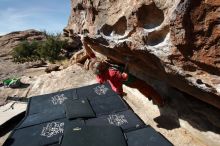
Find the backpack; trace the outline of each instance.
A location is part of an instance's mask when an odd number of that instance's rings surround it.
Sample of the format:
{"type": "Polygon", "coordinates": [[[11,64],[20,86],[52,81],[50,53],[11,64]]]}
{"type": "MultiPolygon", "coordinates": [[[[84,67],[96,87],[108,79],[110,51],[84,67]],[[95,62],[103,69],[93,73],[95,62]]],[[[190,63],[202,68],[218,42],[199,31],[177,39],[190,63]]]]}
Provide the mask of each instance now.
{"type": "Polygon", "coordinates": [[[10,78],[12,79],[9,78],[3,81],[3,85],[6,87],[13,88],[18,88],[19,87],[21,83],[19,78],[10,78]]]}

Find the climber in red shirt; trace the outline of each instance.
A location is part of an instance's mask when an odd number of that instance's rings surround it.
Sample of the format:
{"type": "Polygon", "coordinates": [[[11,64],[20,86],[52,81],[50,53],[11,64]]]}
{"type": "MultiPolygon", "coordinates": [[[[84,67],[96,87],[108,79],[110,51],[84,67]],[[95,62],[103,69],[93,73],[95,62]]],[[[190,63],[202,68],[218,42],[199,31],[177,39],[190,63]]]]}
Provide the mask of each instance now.
{"type": "Polygon", "coordinates": [[[97,82],[101,83],[101,84],[107,81],[108,81],[111,86],[112,90],[114,91],[121,96],[123,96],[123,90],[122,85],[125,84],[130,87],[135,88],[136,88],[143,94],[151,100],[152,99],[154,104],[157,104],[158,106],[162,106],[164,105],[164,101],[162,97],[155,91],[153,87],[152,87],[142,80],[139,79],[130,74],[128,74],[116,68],[112,67],[107,63],[103,61],[97,61],[96,55],[95,54],[92,50],[87,42],[86,42],[84,37],[82,37],[81,40],[84,47],[88,56],[89,56],[91,62],[90,63],[90,67],[96,75],[96,78],[97,82]]]}
{"type": "Polygon", "coordinates": [[[133,88],[137,88],[140,92],[146,96],[151,100],[152,99],[154,104],[157,104],[158,106],[162,106],[164,105],[164,101],[162,97],[150,86],[145,82],[131,75],[124,72],[120,72],[118,69],[109,67],[109,65],[105,62],[97,61],[93,64],[92,65],[92,71],[96,74],[96,78],[97,82],[101,83],[101,84],[107,81],[108,81],[111,86],[113,91],[114,91],[121,96],[123,96],[123,89],[122,87],[123,83],[133,88]]]}
{"type": "Polygon", "coordinates": [[[96,80],[100,83],[102,84],[103,83],[107,81],[108,81],[111,86],[113,91],[114,91],[118,94],[122,96],[123,95],[123,91],[122,86],[123,82],[127,80],[128,79],[128,75],[126,73],[122,73],[118,70],[113,68],[108,68],[107,64],[106,64],[102,62],[97,62],[93,65],[95,66],[94,71],[94,72],[96,75],[96,80]]]}

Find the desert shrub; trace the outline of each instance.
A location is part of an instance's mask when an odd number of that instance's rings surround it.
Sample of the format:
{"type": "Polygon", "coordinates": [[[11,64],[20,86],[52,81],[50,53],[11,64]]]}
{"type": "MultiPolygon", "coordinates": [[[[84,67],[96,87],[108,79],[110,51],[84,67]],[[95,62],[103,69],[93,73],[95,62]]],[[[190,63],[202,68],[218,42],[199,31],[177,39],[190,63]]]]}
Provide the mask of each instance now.
{"type": "Polygon", "coordinates": [[[65,48],[67,45],[67,41],[65,41],[61,40],[59,36],[61,35],[58,34],[54,35],[50,34],[51,35],[47,35],[47,37],[46,41],[44,41],[40,47],[39,46],[38,52],[41,57],[42,58],[46,60],[52,61],[57,60],[59,59],[62,52],[62,48],[65,48]]]}
{"type": "Polygon", "coordinates": [[[30,61],[37,60],[39,57],[36,52],[36,51],[39,46],[39,42],[34,41],[32,42],[25,41],[23,42],[13,49],[12,55],[14,59],[14,61],[19,62],[25,62],[30,61]]]}
{"type": "Polygon", "coordinates": [[[56,60],[60,59],[61,54],[62,52],[62,48],[65,48],[67,45],[67,41],[64,41],[60,39],[60,34],[49,34],[45,32],[46,39],[43,41],[36,41],[28,42],[26,41],[21,43],[20,45],[13,49],[13,51],[12,55],[14,59],[14,61],[19,62],[24,62],[36,60],[47,60],[52,62],[56,60]]]}

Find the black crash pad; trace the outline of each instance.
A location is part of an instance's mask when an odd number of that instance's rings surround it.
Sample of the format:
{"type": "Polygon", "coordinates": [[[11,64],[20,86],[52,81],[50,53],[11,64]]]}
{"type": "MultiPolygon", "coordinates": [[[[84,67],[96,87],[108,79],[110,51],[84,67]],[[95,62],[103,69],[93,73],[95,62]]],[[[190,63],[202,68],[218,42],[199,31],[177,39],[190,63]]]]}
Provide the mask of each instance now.
{"type": "Polygon", "coordinates": [[[110,125],[119,126],[125,131],[129,130],[133,130],[137,128],[139,128],[145,125],[134,113],[133,111],[129,110],[125,111],[112,114],[106,115],[101,116],[101,117],[89,119],[85,121],[86,125],[104,125],[110,125]]]}
{"type": "Polygon", "coordinates": [[[172,146],[172,144],[160,134],[151,127],[149,126],[148,126],[145,128],[139,129],[135,131],[133,131],[126,133],[127,140],[128,146],[172,146]]]}
{"type": "Polygon", "coordinates": [[[61,144],[58,143],[58,144],[47,145],[50,146],[61,146],[61,144]]]}
{"type": "Polygon", "coordinates": [[[39,113],[45,112],[46,111],[51,108],[53,108],[59,110],[61,110],[58,108],[64,108],[63,105],[63,103],[67,100],[77,99],[76,90],[77,89],[69,89],[71,90],[67,90],[59,92],[43,95],[36,96],[31,98],[30,99],[28,107],[27,114],[28,115],[39,113]]]}
{"type": "Polygon", "coordinates": [[[126,146],[126,142],[123,134],[120,128],[119,127],[111,126],[82,126],[80,127],[76,127],[72,129],[67,129],[69,130],[65,131],[64,136],[62,140],[61,146],[126,146]]]}
{"type": "Polygon", "coordinates": [[[54,108],[52,108],[42,113],[33,114],[25,117],[23,121],[15,128],[18,129],[26,127],[35,125],[40,124],[51,121],[61,119],[66,117],[64,108],[60,108],[56,109],[54,108]]]}
{"type": "Polygon", "coordinates": [[[92,109],[87,99],[80,99],[78,100],[68,100],[68,102],[65,102],[64,106],[65,104],[66,115],[68,119],[81,118],[88,118],[95,117],[95,114],[92,109]]]}
{"type": "Polygon", "coordinates": [[[65,122],[62,120],[58,120],[60,121],[55,121],[38,125],[33,126],[21,129],[15,130],[11,136],[7,140],[4,144],[4,146],[32,146],[47,145],[57,143],[59,143],[59,138],[63,135],[65,122]]]}
{"type": "Polygon", "coordinates": [[[60,142],[62,141],[62,146],[69,146],[67,145],[76,146],[122,146],[126,145],[123,134],[126,135],[128,146],[165,145],[169,146],[172,145],[171,143],[149,126],[145,126],[141,120],[132,112],[121,98],[120,96],[113,92],[107,83],[108,90],[99,91],[106,94],[98,95],[94,94],[94,88],[100,85],[96,84],[90,86],[74,89],[33,97],[29,101],[26,116],[10,135],[3,146],[41,146],[45,145],[54,146],[60,146],[60,142]],[[67,120],[66,115],[71,119],[85,117],[86,121],[80,119],[76,120],[67,120]],[[94,112],[97,117],[94,118],[94,112]]]}
{"type": "Polygon", "coordinates": [[[61,120],[57,120],[42,124],[24,128],[15,130],[13,132],[10,136],[6,141],[3,146],[42,146],[56,144],[60,143],[60,139],[62,138],[63,134],[66,129],[65,127],[69,125],[79,126],[83,125],[83,121],[79,120],[73,121],[69,121],[66,119],[59,119],[61,120]]]}
{"type": "Polygon", "coordinates": [[[112,95],[114,96],[110,96],[103,98],[98,98],[97,100],[97,98],[93,100],[90,100],[90,103],[93,109],[96,114],[97,115],[101,115],[108,114],[116,112],[123,111],[128,109],[128,107],[118,95],[112,95]]]}
{"type": "Polygon", "coordinates": [[[116,94],[111,88],[110,84],[106,82],[107,83],[101,84],[95,84],[83,87],[77,88],[77,92],[76,90],[78,98],[86,98],[90,100],[94,98],[95,97],[106,97],[112,95],[116,95],[116,94]]]}

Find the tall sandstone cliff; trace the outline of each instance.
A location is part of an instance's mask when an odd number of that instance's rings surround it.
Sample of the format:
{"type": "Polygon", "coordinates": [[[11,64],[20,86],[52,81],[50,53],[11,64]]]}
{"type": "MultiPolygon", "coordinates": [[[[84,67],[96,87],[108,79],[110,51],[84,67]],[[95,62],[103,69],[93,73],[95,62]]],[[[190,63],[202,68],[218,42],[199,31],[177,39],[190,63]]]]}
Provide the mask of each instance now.
{"type": "Polygon", "coordinates": [[[202,100],[220,109],[220,0],[72,0],[71,15],[69,19],[68,25],[64,30],[64,35],[70,37],[76,34],[89,34],[89,38],[86,40],[94,51],[101,53],[109,58],[121,63],[128,63],[130,72],[139,78],[149,82],[149,79],[156,79],[202,100]]]}

